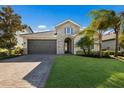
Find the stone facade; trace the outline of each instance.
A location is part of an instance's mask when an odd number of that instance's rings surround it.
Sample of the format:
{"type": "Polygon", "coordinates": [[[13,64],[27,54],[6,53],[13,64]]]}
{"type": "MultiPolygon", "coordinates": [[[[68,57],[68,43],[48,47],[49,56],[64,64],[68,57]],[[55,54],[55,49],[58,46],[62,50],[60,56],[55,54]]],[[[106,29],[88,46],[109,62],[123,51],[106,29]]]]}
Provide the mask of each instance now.
{"type": "Polygon", "coordinates": [[[70,38],[71,40],[71,53],[74,54],[74,50],[76,46],[75,47],[75,42],[77,41],[73,40],[76,38],[74,38],[76,34],[80,31],[80,26],[74,24],[70,21],[66,21],[66,22],[62,24],[55,27],[55,30],[57,34],[57,54],[64,54],[65,50],[64,47],[64,43],[66,42],[64,42],[66,38],[70,38]],[[74,32],[70,35],[66,35],[65,30],[66,27],[70,27],[74,30],[71,30],[74,32]]]}
{"type": "Polygon", "coordinates": [[[80,30],[80,25],[79,25],[76,23],[70,20],[67,20],[63,22],[55,26],[55,27],[54,31],[42,32],[37,33],[27,34],[22,35],[22,36],[24,40],[24,47],[23,45],[24,50],[24,54],[28,54],[28,40],[31,39],[36,39],[45,40],[45,39],[49,40],[53,39],[56,40],[56,44],[57,52],[56,54],[64,54],[65,52],[65,39],[68,38],[71,40],[71,53],[74,54],[75,54],[78,48],[77,49],[76,43],[79,39],[80,37],[81,36],[75,37],[75,36],[80,30]],[[72,28],[72,33],[69,35],[68,36],[65,32],[65,28],[66,28],[68,27],[72,28]]]}

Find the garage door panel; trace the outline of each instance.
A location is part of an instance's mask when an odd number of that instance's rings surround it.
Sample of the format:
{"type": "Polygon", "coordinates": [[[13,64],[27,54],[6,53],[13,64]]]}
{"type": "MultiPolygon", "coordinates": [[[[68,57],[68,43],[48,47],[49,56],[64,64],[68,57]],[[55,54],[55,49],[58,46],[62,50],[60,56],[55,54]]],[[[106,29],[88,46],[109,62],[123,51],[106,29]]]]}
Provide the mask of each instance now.
{"type": "Polygon", "coordinates": [[[28,40],[28,53],[31,54],[56,54],[56,40],[28,40]]]}

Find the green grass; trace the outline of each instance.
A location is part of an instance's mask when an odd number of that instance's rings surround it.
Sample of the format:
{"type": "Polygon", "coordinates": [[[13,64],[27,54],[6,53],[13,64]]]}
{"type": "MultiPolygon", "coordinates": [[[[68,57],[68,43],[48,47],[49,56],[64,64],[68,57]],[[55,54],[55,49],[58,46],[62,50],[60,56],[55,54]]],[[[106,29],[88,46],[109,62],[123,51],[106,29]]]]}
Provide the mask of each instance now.
{"type": "Polygon", "coordinates": [[[48,79],[45,87],[51,87],[58,88],[58,87],[62,88],[66,88],[73,87],[73,88],[77,87],[88,88],[105,87],[109,88],[124,87],[124,62],[119,61],[114,59],[96,58],[85,57],[69,55],[64,55],[62,56],[58,56],[56,57],[48,79]]]}

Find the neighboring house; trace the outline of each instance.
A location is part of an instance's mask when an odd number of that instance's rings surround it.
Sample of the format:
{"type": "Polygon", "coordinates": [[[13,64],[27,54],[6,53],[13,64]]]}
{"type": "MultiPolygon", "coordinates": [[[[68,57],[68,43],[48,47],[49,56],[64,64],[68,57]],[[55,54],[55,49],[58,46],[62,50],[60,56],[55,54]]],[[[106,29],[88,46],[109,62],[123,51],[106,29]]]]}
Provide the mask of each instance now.
{"type": "Polygon", "coordinates": [[[79,49],[76,44],[77,42],[80,38],[80,36],[75,37],[75,35],[79,32],[81,28],[80,25],[71,20],[65,20],[65,21],[60,23],[56,25],[54,30],[52,31],[40,32],[36,33],[26,34],[22,35],[22,36],[24,40],[24,54],[39,54],[37,53],[46,54],[63,54],[67,53],[76,54],[76,51],[79,49]]]}
{"type": "MultiPolygon", "coordinates": [[[[113,32],[111,32],[105,35],[103,35],[102,40],[102,50],[109,50],[114,51],[115,49],[116,44],[115,46],[116,42],[115,44],[115,33],[113,32]]],[[[97,51],[99,50],[98,40],[96,44],[95,42],[94,48],[95,46],[94,50],[97,51]]],[[[124,51],[124,49],[122,49],[119,45],[119,51],[124,51]]]]}
{"type": "Polygon", "coordinates": [[[33,32],[30,26],[27,26],[22,33],[22,31],[20,31],[16,32],[17,43],[17,47],[18,46],[22,48],[23,48],[23,42],[24,44],[23,37],[20,35],[24,34],[28,34],[33,33],[33,32]]]}
{"type": "MultiPolygon", "coordinates": [[[[23,32],[21,31],[16,32],[15,38],[16,36],[17,40],[17,46],[22,47],[23,47],[23,42],[24,44],[23,37],[19,35],[25,34],[29,34],[34,32],[32,30],[28,25],[24,30],[23,32]]],[[[4,33],[1,29],[0,32],[0,36],[4,34],[4,33]]]]}
{"type": "MultiPolygon", "coordinates": [[[[102,49],[105,50],[110,50],[114,51],[115,49],[116,44],[115,41],[115,33],[110,33],[106,35],[104,35],[102,41],[103,39],[102,49]]],[[[124,51],[124,49],[119,46],[119,51],[124,51]]]]}

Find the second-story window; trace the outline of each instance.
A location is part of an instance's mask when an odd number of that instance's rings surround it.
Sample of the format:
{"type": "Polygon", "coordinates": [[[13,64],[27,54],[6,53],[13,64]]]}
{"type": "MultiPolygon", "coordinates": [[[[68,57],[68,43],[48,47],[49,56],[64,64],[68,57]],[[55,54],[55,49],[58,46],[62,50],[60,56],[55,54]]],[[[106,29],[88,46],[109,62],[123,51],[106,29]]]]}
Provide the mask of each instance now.
{"type": "Polygon", "coordinates": [[[70,27],[66,27],[65,29],[65,33],[66,35],[70,35],[73,34],[73,29],[70,27]]]}

